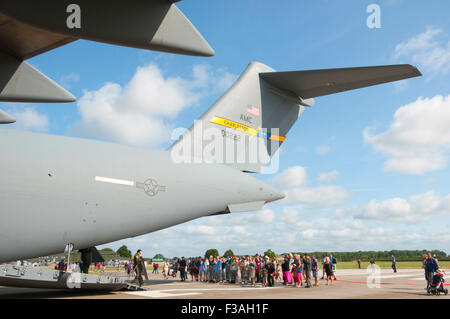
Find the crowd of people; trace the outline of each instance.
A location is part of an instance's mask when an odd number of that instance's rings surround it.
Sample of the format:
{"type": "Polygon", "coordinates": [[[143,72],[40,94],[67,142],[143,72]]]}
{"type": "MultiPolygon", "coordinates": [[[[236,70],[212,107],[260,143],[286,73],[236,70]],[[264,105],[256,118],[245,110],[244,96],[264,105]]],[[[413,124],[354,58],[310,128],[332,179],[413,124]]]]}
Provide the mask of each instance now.
{"type": "Polygon", "coordinates": [[[187,259],[183,257],[172,262],[165,260],[163,267],[163,274],[165,279],[175,277],[179,274],[181,281],[187,281],[190,274],[191,281],[195,281],[209,283],[226,283],[248,285],[255,286],[258,282],[264,287],[270,287],[274,286],[275,282],[283,282],[283,285],[292,285],[305,288],[316,287],[319,285],[319,273],[322,268],[322,279],[326,280],[328,285],[332,285],[333,280],[337,280],[335,274],[337,261],[332,255],[324,256],[320,263],[315,256],[295,254],[286,255],[282,261],[266,256],[261,256],[257,254],[254,256],[232,256],[216,257],[210,256],[204,259],[200,257],[187,259]]]}
{"type": "MultiPolygon", "coordinates": [[[[332,285],[336,277],[336,271],[337,259],[331,255],[325,256],[319,261],[314,255],[310,256],[306,254],[289,254],[284,256],[283,260],[257,254],[253,256],[228,256],[218,257],[210,256],[206,258],[199,257],[186,259],[182,257],[171,261],[167,260],[163,263],[162,268],[164,279],[175,278],[179,275],[180,281],[186,281],[190,275],[191,281],[210,283],[228,283],[254,286],[259,283],[264,287],[273,287],[277,281],[286,286],[290,285],[307,288],[319,286],[320,270],[322,270],[321,279],[326,280],[327,285],[332,285]]],[[[142,275],[147,276],[145,270],[147,264],[141,254],[142,250],[138,250],[131,263],[126,262],[124,266],[127,275],[136,277],[134,281],[142,285],[142,275]]],[[[441,272],[437,258],[430,253],[423,255],[422,269],[424,269],[427,288],[429,288],[435,275],[441,272]]],[[[56,270],[78,272],[83,264],[79,263],[67,264],[63,258],[55,267],[56,270]]],[[[98,272],[104,272],[107,264],[96,262],[92,267],[98,272]]],[[[392,254],[392,270],[397,273],[396,258],[392,254]]],[[[154,262],[152,273],[159,274],[160,265],[154,262]]],[[[358,268],[361,268],[361,260],[357,259],[358,268]]],[[[375,266],[375,260],[371,259],[369,263],[375,266]]],[[[118,268],[120,271],[120,262],[118,268]]]]}

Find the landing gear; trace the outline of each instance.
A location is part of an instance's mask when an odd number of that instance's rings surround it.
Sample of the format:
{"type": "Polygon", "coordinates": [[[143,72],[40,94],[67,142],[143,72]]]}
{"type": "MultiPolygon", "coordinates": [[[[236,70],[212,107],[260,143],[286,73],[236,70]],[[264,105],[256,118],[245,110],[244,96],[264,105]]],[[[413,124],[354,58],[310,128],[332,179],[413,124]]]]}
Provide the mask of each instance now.
{"type": "Polygon", "coordinates": [[[80,249],[79,251],[81,254],[82,265],[81,270],[82,273],[88,274],[90,264],[93,262],[99,262],[103,263],[104,261],[103,257],[101,255],[95,247],[89,247],[85,249],[80,249]]]}
{"type": "Polygon", "coordinates": [[[81,258],[82,262],[81,271],[83,273],[88,274],[89,269],[90,265],[92,262],[92,247],[90,247],[88,248],[79,250],[79,251],[81,254],[81,258]]]}

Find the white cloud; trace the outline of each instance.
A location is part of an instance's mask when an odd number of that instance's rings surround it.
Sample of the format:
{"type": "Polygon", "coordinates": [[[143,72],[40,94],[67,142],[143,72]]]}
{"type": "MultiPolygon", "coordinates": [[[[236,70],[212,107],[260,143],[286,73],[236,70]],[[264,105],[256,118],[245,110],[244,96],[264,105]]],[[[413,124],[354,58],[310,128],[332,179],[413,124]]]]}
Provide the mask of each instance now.
{"type": "MultiPolygon", "coordinates": [[[[424,224],[425,218],[420,217],[420,211],[424,211],[426,216],[432,216],[440,210],[439,206],[449,212],[449,196],[442,198],[432,192],[426,194],[413,196],[405,200],[414,208],[415,215],[418,219],[410,218],[412,224],[407,227],[403,228],[392,222],[397,221],[404,224],[406,220],[401,214],[394,219],[386,220],[385,215],[389,218],[395,206],[395,212],[402,212],[402,205],[392,205],[391,211],[387,209],[376,218],[355,218],[355,214],[360,214],[367,205],[363,205],[357,210],[353,208],[339,218],[327,216],[318,217],[314,216],[314,211],[303,209],[301,213],[294,208],[285,209],[281,214],[268,210],[264,213],[272,218],[271,223],[263,224],[255,219],[260,213],[250,214],[232,214],[204,218],[140,237],[146,239],[138,242],[133,239],[118,242],[108,245],[117,248],[122,244],[126,244],[134,251],[138,248],[143,249],[147,257],[160,252],[167,256],[188,256],[203,255],[207,249],[216,248],[222,254],[230,248],[237,254],[247,254],[262,253],[269,248],[278,253],[293,251],[333,251],[366,250],[414,249],[425,245],[429,248],[443,249],[449,245],[448,223],[438,224],[433,225],[434,236],[430,237],[429,224],[424,224]],[[383,221],[382,225],[376,225],[378,221],[383,221]]],[[[388,203],[380,206],[389,207],[388,203]]]]}
{"type": "Polygon", "coordinates": [[[449,73],[450,69],[450,42],[441,41],[435,40],[438,36],[443,34],[443,30],[435,27],[427,27],[426,31],[408,40],[397,45],[395,51],[394,59],[399,60],[404,57],[411,59],[414,64],[418,64],[421,70],[432,75],[443,74],[449,73]]]}
{"type": "Polygon", "coordinates": [[[68,89],[69,88],[73,85],[71,84],[78,83],[80,80],[80,75],[76,73],[68,73],[70,74],[66,74],[60,77],[60,79],[58,82],[64,87],[68,89]]]}
{"type": "Polygon", "coordinates": [[[448,161],[447,154],[450,149],[450,109],[450,95],[446,97],[440,96],[436,96],[432,98],[420,98],[416,101],[405,106],[400,107],[394,114],[394,120],[389,129],[382,133],[377,134],[373,134],[373,128],[366,128],[363,133],[365,142],[372,145],[375,151],[381,152],[388,157],[385,167],[386,171],[396,172],[410,174],[421,174],[437,170],[445,167],[448,161]]]}
{"type": "Polygon", "coordinates": [[[215,235],[216,233],[216,229],[210,226],[204,225],[198,225],[194,226],[190,225],[185,228],[184,232],[189,235],[215,235]]]}
{"type": "Polygon", "coordinates": [[[259,213],[255,213],[254,216],[255,214],[257,218],[255,218],[257,223],[266,224],[272,224],[275,219],[275,214],[272,210],[268,209],[264,209],[259,213]]]}
{"type": "Polygon", "coordinates": [[[235,226],[232,228],[232,232],[236,234],[245,234],[246,232],[246,231],[245,227],[241,226],[235,226]]]}
{"type": "Polygon", "coordinates": [[[77,123],[71,128],[72,132],[78,135],[110,140],[126,144],[155,147],[170,140],[170,132],[173,126],[171,122],[181,111],[197,103],[201,98],[226,87],[233,78],[235,77],[224,70],[214,71],[207,65],[197,65],[193,67],[193,74],[191,80],[178,77],[166,77],[158,66],[154,62],[142,67],[139,67],[131,80],[123,86],[116,83],[107,83],[99,89],[94,91],[85,91],[83,96],[78,100],[78,109],[81,116],[81,121],[77,123]]]}
{"type": "Polygon", "coordinates": [[[339,173],[337,170],[334,170],[329,172],[320,174],[318,178],[316,179],[320,182],[330,182],[335,180],[338,179],[340,174],[339,173]]]}
{"type": "Polygon", "coordinates": [[[394,198],[381,201],[375,200],[370,201],[367,205],[352,208],[351,210],[356,218],[367,219],[371,219],[383,222],[421,223],[428,221],[433,216],[443,214],[450,214],[450,194],[445,197],[439,197],[435,192],[431,191],[424,194],[416,195],[410,197],[406,199],[402,198],[394,198]]]}
{"type": "Polygon", "coordinates": [[[11,127],[19,129],[35,131],[48,131],[49,121],[47,116],[38,112],[32,107],[27,107],[24,111],[15,109],[8,112],[16,119],[16,123],[11,126],[11,127]]]}
{"type": "Polygon", "coordinates": [[[318,207],[331,207],[342,204],[352,195],[352,193],[340,187],[336,186],[320,186],[322,187],[306,188],[297,188],[286,191],[286,197],[283,201],[290,204],[296,203],[301,204],[306,204],[318,207]]]}
{"type": "Polygon", "coordinates": [[[268,209],[263,209],[263,210],[256,212],[241,214],[232,215],[231,220],[232,224],[239,224],[243,225],[251,223],[252,224],[258,224],[262,225],[267,224],[271,224],[275,219],[275,214],[272,210],[268,209]]]}
{"type": "MultiPolygon", "coordinates": [[[[309,187],[306,168],[299,166],[294,166],[286,169],[268,181],[276,186],[284,189],[287,197],[281,202],[289,204],[304,204],[322,208],[326,207],[330,207],[341,204],[347,200],[352,194],[348,191],[340,187],[336,186],[309,187]]],[[[331,181],[337,178],[339,174],[336,170],[319,176],[319,181],[331,181]]]]}
{"type": "Polygon", "coordinates": [[[318,153],[320,155],[324,155],[330,152],[331,152],[331,147],[327,145],[320,145],[322,146],[317,146],[315,149],[316,153],[318,153]]]}
{"type": "Polygon", "coordinates": [[[407,89],[409,84],[408,80],[402,80],[394,82],[394,86],[396,91],[399,92],[403,91],[407,89]]]}
{"type": "Polygon", "coordinates": [[[287,223],[291,223],[298,220],[300,215],[299,211],[295,208],[291,207],[285,207],[283,210],[283,212],[279,220],[282,222],[287,223]]]}
{"type": "Polygon", "coordinates": [[[234,74],[229,73],[225,68],[220,68],[214,71],[212,69],[209,65],[205,64],[195,66],[199,72],[203,72],[206,76],[206,80],[211,82],[210,85],[215,91],[224,91],[230,88],[235,81],[237,80],[238,76],[234,74]]]}
{"type": "Polygon", "coordinates": [[[229,225],[246,225],[250,224],[255,225],[268,225],[273,223],[275,219],[275,213],[271,209],[265,208],[259,211],[246,213],[237,213],[229,215],[223,216],[214,216],[205,218],[204,224],[215,228],[223,226],[224,220],[225,218],[229,223],[229,225]]]}
{"type": "Polygon", "coordinates": [[[306,168],[299,166],[293,166],[286,169],[282,172],[278,174],[269,181],[277,186],[285,188],[289,188],[304,185],[307,183],[307,177],[306,168]]]}

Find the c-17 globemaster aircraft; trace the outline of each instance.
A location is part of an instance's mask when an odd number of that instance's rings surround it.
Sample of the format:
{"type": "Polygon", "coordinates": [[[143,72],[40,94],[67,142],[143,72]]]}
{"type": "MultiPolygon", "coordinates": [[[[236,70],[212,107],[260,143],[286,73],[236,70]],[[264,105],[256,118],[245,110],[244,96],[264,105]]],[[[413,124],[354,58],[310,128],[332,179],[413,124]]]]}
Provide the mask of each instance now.
{"type": "MultiPolygon", "coordinates": [[[[314,97],[420,76],[420,72],[412,65],[402,65],[303,71],[278,72],[261,63],[255,62],[250,64],[233,86],[168,150],[156,151],[135,148],[103,142],[5,129],[0,130],[0,260],[11,261],[61,253],[68,244],[81,251],[83,259],[89,260],[95,246],[149,233],[205,216],[260,210],[265,204],[284,198],[283,194],[250,174],[261,172],[285,140],[288,132],[305,108],[314,105],[314,97]],[[207,153],[212,140],[216,150],[207,153]]],[[[6,86],[0,86],[0,101],[39,102],[70,101],[74,98],[50,80],[39,86],[45,76],[22,62],[24,55],[15,70],[6,62],[0,62],[0,68],[12,69],[12,78],[2,79],[6,86]]],[[[33,28],[40,22],[20,12],[13,3],[31,4],[31,1],[0,1],[0,18],[7,17],[10,23],[33,28]]],[[[89,37],[80,31],[76,37],[114,43],[109,37],[101,38],[102,32],[89,37]]],[[[147,3],[168,4],[169,12],[174,5],[165,0],[135,1],[143,5],[147,3]]],[[[0,124],[15,122],[12,117],[0,110],[0,124]]],[[[4,33],[0,24],[0,43],[12,43],[13,38],[4,33]]],[[[41,1],[49,11],[57,1],[41,1]]],[[[96,1],[78,1],[82,8],[96,1]]],[[[48,28],[53,32],[63,32],[53,25],[48,28]]],[[[122,1],[107,1],[118,7],[122,1]]],[[[185,48],[171,52],[187,53],[185,48]]],[[[117,44],[127,45],[122,38],[117,44]]],[[[5,52],[8,62],[12,55],[5,52]]],[[[56,42],[47,48],[57,47],[56,42]]],[[[149,49],[164,49],[158,46],[149,49]]]]}
{"type": "MultiPolygon", "coordinates": [[[[1,214],[0,239],[0,258],[4,261],[9,261],[47,255],[61,252],[67,244],[73,244],[75,249],[84,249],[126,238],[142,235],[202,217],[220,214],[258,210],[265,204],[285,197],[279,191],[247,173],[258,171],[259,163],[246,164],[230,162],[224,164],[185,162],[177,163],[173,161],[173,150],[183,139],[179,140],[170,150],[154,151],[96,141],[4,129],[0,129],[0,166],[1,170],[0,191],[1,214]]],[[[421,75],[416,68],[408,65],[310,71],[276,72],[261,63],[251,63],[234,85],[202,117],[199,122],[206,128],[213,126],[226,133],[220,135],[222,142],[229,142],[228,135],[247,136],[264,141],[275,140],[281,142],[307,103],[312,104],[313,97],[421,75]],[[260,134],[262,125],[269,124],[268,128],[279,128],[279,135],[260,134]],[[239,116],[244,114],[252,117],[251,123],[247,123],[239,116]]],[[[232,138],[236,145],[244,139],[232,138]]],[[[273,156],[272,150],[268,149],[269,157],[273,156]]],[[[253,152],[249,147],[244,152],[253,152]]]]}

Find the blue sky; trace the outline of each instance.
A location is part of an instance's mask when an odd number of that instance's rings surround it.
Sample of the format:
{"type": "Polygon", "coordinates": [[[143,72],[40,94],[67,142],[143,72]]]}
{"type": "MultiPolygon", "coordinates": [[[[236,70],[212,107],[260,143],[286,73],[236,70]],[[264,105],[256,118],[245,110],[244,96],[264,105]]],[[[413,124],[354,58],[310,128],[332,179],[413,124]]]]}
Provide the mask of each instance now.
{"type": "Polygon", "coordinates": [[[115,248],[124,243],[134,250],[141,247],[148,256],[161,252],[166,255],[202,255],[207,248],[218,248],[221,253],[230,248],[239,253],[264,252],[268,247],[277,252],[312,250],[338,250],[442,249],[450,253],[450,170],[448,164],[450,143],[450,80],[450,2],[442,0],[429,2],[400,0],[370,1],[353,0],[343,1],[279,1],[257,0],[231,1],[185,0],[177,4],[217,52],[213,58],[191,57],[126,48],[85,41],[78,41],[31,59],[30,63],[75,94],[79,102],[68,104],[0,104],[1,108],[14,115],[18,121],[15,128],[69,136],[77,136],[161,149],[171,144],[167,132],[176,127],[188,127],[219,98],[251,61],[259,61],[281,71],[409,63],[418,66],[425,76],[406,81],[317,98],[315,106],[306,110],[289,133],[282,147],[279,174],[259,176],[289,194],[287,200],[269,205],[262,212],[206,218],[140,237],[106,245],[115,248]],[[142,71],[145,86],[162,85],[169,91],[175,88],[180,94],[161,97],[152,94],[152,100],[138,101],[126,87],[141,85],[138,68],[142,71]],[[366,7],[377,3],[381,9],[381,29],[368,29],[366,7]],[[109,109],[98,107],[96,103],[113,98],[108,124],[96,118],[109,109]],[[137,118],[144,127],[141,136],[148,136],[147,140],[133,139],[132,120],[137,118]],[[130,121],[120,124],[114,122],[126,106],[133,110],[130,121]],[[130,105],[119,104],[120,96],[131,97],[130,105]],[[132,103],[148,103],[148,109],[137,108],[132,103]],[[168,99],[165,113],[160,110],[162,99],[168,99]]]}

